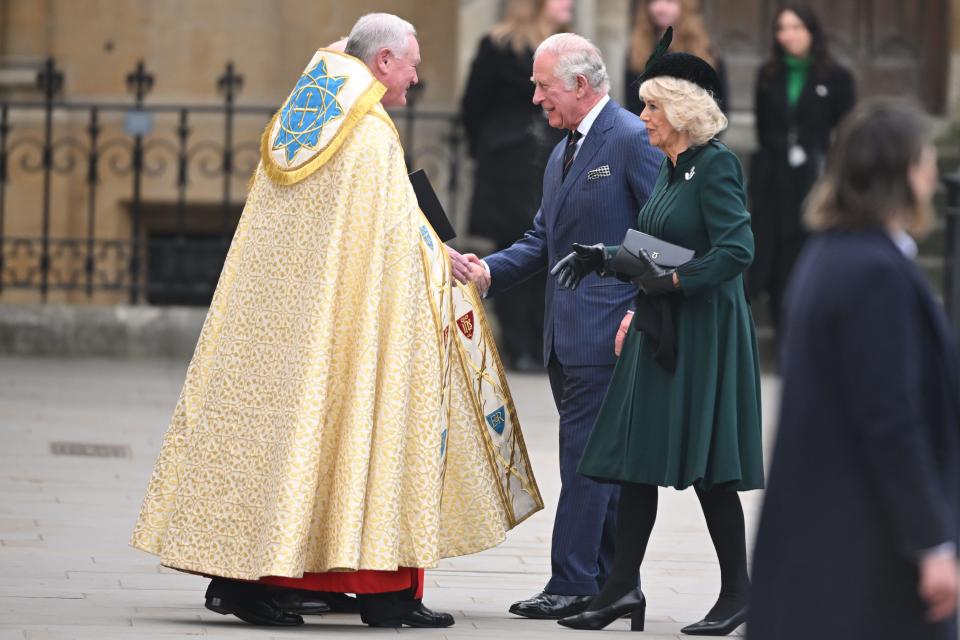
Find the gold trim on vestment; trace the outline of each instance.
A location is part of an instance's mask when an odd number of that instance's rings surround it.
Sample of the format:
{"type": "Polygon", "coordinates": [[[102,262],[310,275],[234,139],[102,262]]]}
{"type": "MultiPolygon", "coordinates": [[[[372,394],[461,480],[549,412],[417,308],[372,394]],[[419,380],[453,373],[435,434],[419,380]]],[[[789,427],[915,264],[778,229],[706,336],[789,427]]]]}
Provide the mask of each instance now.
{"type": "MultiPolygon", "coordinates": [[[[504,466],[517,475],[523,485],[534,499],[540,509],[530,511],[524,516],[514,521],[512,526],[517,526],[544,507],[543,499],[533,475],[532,468],[528,469],[529,478],[525,479],[523,475],[516,472],[514,465],[510,464],[504,466]]],[[[521,431],[514,401],[509,386],[505,385],[500,389],[504,395],[511,419],[514,426],[513,435],[515,439],[515,445],[512,450],[512,454],[518,451],[526,451],[526,445],[521,431]]],[[[475,308],[483,309],[481,300],[474,284],[466,290],[475,308]]],[[[505,372],[498,351],[493,349],[493,358],[499,375],[501,379],[505,378],[505,372]]],[[[493,335],[488,323],[485,313],[480,312],[479,317],[485,335],[489,336],[493,335]]],[[[485,434],[489,447],[493,446],[488,432],[485,434]]]]}
{"type": "Polygon", "coordinates": [[[399,141],[400,138],[400,134],[395,124],[392,119],[382,106],[382,103],[374,107],[370,112],[370,114],[380,119],[390,126],[399,141]]]}
{"type": "MultiPolygon", "coordinates": [[[[452,354],[447,342],[457,338],[453,335],[445,336],[443,329],[444,324],[441,316],[441,312],[434,297],[436,286],[431,277],[432,271],[428,252],[421,237],[418,244],[424,272],[425,283],[428,289],[428,300],[435,323],[441,363],[441,398],[446,397],[446,439],[450,439],[451,419],[453,406],[452,399],[452,382],[450,378],[452,365],[451,358],[452,354]]],[[[418,208],[422,226],[426,228],[439,247],[438,251],[442,260],[440,278],[440,304],[443,305],[443,299],[449,291],[444,283],[450,281],[451,260],[438,236],[432,228],[424,213],[418,208]]],[[[445,477],[447,456],[445,445],[441,475],[441,480],[445,477]]]]}
{"type": "MultiPolygon", "coordinates": [[[[495,459],[496,453],[486,430],[485,414],[479,403],[478,397],[479,393],[479,388],[477,393],[470,393],[470,399],[476,413],[476,419],[481,426],[488,462],[491,469],[496,470],[497,468],[495,459]]],[[[495,482],[502,503],[505,507],[509,528],[514,528],[517,520],[513,503],[499,478],[495,482]]],[[[471,377],[467,368],[466,361],[470,358],[458,337],[456,343],[462,371],[467,381],[471,381],[471,377]]],[[[475,284],[471,283],[463,287],[467,292],[475,284]]],[[[485,350],[481,357],[485,360],[487,354],[485,350]]],[[[475,307],[474,311],[475,318],[478,314],[475,307]]],[[[454,305],[451,298],[451,307],[454,305]]]]}
{"type": "MultiPolygon", "coordinates": [[[[446,367],[456,366],[451,359],[456,358],[468,388],[469,403],[473,410],[475,423],[480,431],[489,468],[495,472],[494,483],[508,522],[508,528],[512,528],[543,508],[543,500],[535,481],[530,463],[524,453],[525,445],[515,407],[497,349],[491,344],[492,334],[479,296],[474,285],[453,281],[448,289],[445,283],[450,281],[450,258],[438,236],[422,212],[418,211],[422,226],[428,230],[431,238],[436,243],[438,256],[442,261],[440,291],[440,304],[448,307],[449,318],[444,322],[433,293],[430,297],[430,306],[436,325],[442,353],[446,353],[446,367]],[[481,387],[487,384],[508,411],[511,425],[510,434],[505,441],[510,449],[509,459],[505,458],[487,428],[485,409],[480,405],[482,393],[481,387]],[[458,290],[477,320],[477,332],[480,337],[477,354],[481,360],[479,367],[474,361],[473,355],[459,335],[453,290],[458,290]],[[528,494],[537,507],[518,517],[510,480],[511,475],[518,480],[524,492],[528,494]],[[445,326],[449,331],[453,352],[447,351],[442,338],[445,326]],[[503,470],[503,479],[497,472],[498,468],[503,470]]],[[[421,243],[420,247],[428,288],[433,286],[426,247],[421,243]]],[[[451,387],[446,387],[446,393],[451,393],[451,387]]]]}
{"type": "MultiPolygon", "coordinates": [[[[537,485],[533,478],[532,469],[527,469],[529,477],[518,471],[512,460],[508,461],[501,456],[484,425],[482,432],[491,468],[497,469],[497,460],[501,463],[506,474],[515,476],[529,495],[534,499],[539,508],[531,511],[521,518],[517,518],[511,497],[507,493],[509,487],[504,487],[498,478],[496,484],[508,514],[510,528],[514,528],[542,508],[544,504],[537,485]]],[[[492,362],[498,378],[503,381],[505,374],[497,350],[486,348],[482,355],[484,360],[482,368],[478,370],[459,338],[456,342],[464,375],[470,380],[470,373],[467,369],[467,362],[479,373],[480,377],[490,382],[490,377],[485,370],[487,366],[485,360],[492,351],[492,362]]],[[[511,450],[511,457],[519,450],[526,450],[509,386],[497,383],[495,387],[503,395],[504,403],[509,410],[512,423],[511,436],[514,440],[511,450]]],[[[457,285],[471,304],[475,318],[479,318],[483,336],[488,338],[493,335],[488,324],[475,284],[457,285]]],[[[482,407],[478,404],[479,393],[471,394],[471,400],[480,424],[485,425],[486,416],[482,407]]]]}

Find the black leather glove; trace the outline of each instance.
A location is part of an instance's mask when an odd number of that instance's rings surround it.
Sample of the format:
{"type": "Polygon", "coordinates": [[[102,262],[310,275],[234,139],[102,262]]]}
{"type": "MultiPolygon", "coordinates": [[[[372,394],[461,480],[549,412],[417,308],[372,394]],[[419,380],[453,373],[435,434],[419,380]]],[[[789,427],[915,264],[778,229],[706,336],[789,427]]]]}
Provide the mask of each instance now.
{"type": "Polygon", "coordinates": [[[603,244],[585,245],[572,243],[573,251],[558,262],[550,271],[550,275],[555,276],[560,287],[564,289],[575,289],[583,278],[593,272],[603,272],[607,261],[607,255],[603,244]]]}
{"type": "Polygon", "coordinates": [[[656,264],[650,257],[645,249],[640,249],[639,258],[642,265],[643,273],[633,278],[632,282],[636,285],[648,296],[664,295],[678,291],[678,287],[674,285],[673,277],[676,269],[672,268],[666,269],[656,264]]]}

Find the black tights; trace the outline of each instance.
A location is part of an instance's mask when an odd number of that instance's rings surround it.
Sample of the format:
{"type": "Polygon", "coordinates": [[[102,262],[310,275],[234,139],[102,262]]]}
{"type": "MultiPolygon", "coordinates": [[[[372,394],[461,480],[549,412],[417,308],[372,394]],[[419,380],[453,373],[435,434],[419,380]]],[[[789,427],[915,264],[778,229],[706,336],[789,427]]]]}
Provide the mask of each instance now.
{"type": "MultiPolygon", "coordinates": [[[[725,619],[746,605],[749,588],[746,561],[745,528],[742,508],[737,492],[716,488],[709,491],[696,490],[719,561],[721,574],[721,591],[717,602],[706,617],[709,620],[725,619]]],[[[638,574],[656,518],[658,499],[658,486],[623,483],[620,493],[613,568],[599,595],[592,601],[589,610],[604,608],[636,587],[638,574]]]]}

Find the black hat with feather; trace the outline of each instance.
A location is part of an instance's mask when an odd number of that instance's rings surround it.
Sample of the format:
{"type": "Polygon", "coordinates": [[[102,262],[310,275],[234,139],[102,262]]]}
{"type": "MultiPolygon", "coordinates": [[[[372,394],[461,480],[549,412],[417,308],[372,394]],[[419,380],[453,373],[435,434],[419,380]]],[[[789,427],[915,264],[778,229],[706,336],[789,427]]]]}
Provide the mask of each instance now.
{"type": "Polygon", "coordinates": [[[686,52],[666,52],[672,42],[673,32],[672,26],[668,28],[646,63],[645,69],[638,79],[641,84],[645,81],[656,77],[667,76],[689,81],[706,90],[717,100],[721,94],[719,76],[712,66],[700,57],[686,52]]]}

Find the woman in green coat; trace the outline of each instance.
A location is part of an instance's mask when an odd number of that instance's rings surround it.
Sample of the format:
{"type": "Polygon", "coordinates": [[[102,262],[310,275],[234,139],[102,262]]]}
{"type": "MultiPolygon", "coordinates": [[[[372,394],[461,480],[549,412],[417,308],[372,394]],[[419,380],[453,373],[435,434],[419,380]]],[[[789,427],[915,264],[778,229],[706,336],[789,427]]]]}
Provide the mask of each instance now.
{"type": "MultiPolygon", "coordinates": [[[[713,137],[728,123],[712,96],[717,88],[716,72],[703,60],[686,53],[670,53],[651,64],[639,92],[646,105],[642,115],[651,143],[667,153],[653,192],[638,216],[638,231],[695,251],[695,258],[673,270],[661,267],[644,251],[631,279],[639,287],[636,315],[627,314],[616,344],[620,358],[578,471],[593,479],[621,484],[614,568],[604,587],[585,613],[559,621],[568,628],[598,629],[631,612],[634,630],[642,629],[646,602],[636,578],[656,516],[658,487],[695,488],[720,562],[722,584],[718,601],[704,619],[681,630],[689,635],[726,635],[746,618],[748,591],[744,521],[738,491],[763,488],[759,360],[754,324],[744,291],[743,274],[753,259],[754,243],[746,205],[741,166],[733,153],[713,137]]],[[[575,251],[553,268],[561,286],[574,286],[589,272],[628,277],[613,266],[618,247],[574,245],[575,251]]]]}

